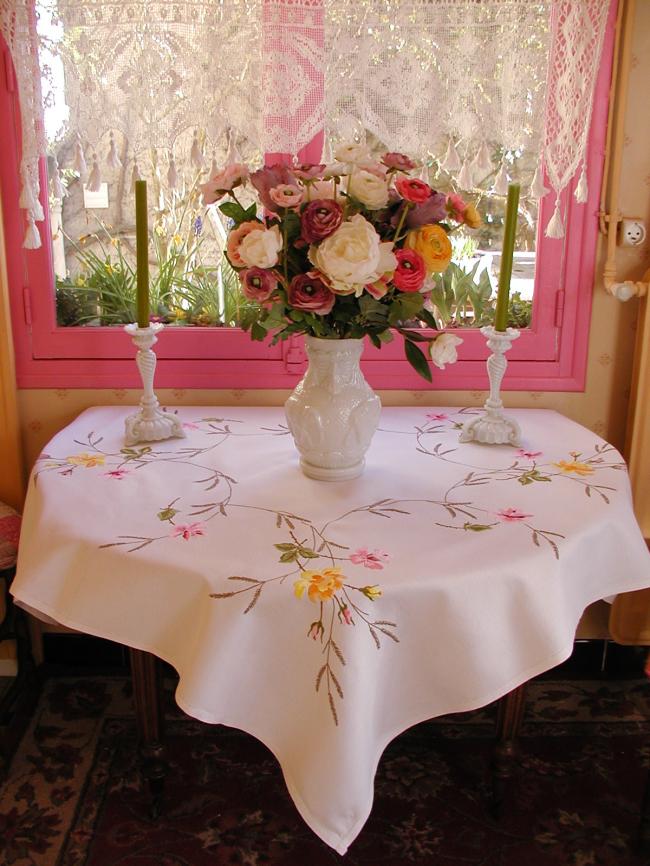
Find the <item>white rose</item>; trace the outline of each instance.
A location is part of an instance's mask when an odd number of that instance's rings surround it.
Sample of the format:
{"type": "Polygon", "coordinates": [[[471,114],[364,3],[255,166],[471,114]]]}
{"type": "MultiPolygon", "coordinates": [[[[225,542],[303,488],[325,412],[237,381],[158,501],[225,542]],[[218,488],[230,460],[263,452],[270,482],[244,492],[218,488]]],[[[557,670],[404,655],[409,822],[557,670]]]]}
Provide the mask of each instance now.
{"type": "Polygon", "coordinates": [[[432,362],[440,369],[444,369],[446,364],[454,364],[457,360],[457,355],[456,346],[461,344],[463,340],[455,335],[450,333],[442,333],[430,344],[429,349],[432,362]]]}
{"type": "Polygon", "coordinates": [[[397,264],[391,242],[382,242],[374,227],[361,215],[357,214],[348,221],[343,223],[334,233],[319,244],[310,246],[309,257],[314,266],[330,279],[333,291],[345,294],[355,291],[358,295],[362,292],[364,286],[377,280],[386,273],[394,271],[397,264]]]}
{"type": "Polygon", "coordinates": [[[339,145],[334,154],[335,159],[342,163],[351,164],[357,164],[369,161],[371,158],[370,150],[364,145],[352,143],[339,145]]]}
{"type": "Polygon", "coordinates": [[[352,174],[349,181],[348,189],[348,193],[370,209],[375,210],[386,207],[388,200],[388,185],[386,181],[367,171],[360,169],[352,174]]]}
{"type": "Polygon", "coordinates": [[[278,226],[273,226],[270,230],[262,227],[258,230],[253,230],[243,238],[238,248],[238,253],[244,263],[249,267],[271,268],[278,263],[278,256],[283,244],[282,237],[278,226]]]}

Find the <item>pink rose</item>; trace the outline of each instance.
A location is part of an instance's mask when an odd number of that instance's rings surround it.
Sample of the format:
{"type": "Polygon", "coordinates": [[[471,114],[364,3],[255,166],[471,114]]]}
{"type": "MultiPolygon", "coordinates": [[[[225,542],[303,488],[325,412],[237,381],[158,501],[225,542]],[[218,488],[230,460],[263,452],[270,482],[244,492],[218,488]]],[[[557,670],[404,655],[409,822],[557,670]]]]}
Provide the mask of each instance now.
{"type": "Polygon", "coordinates": [[[302,201],[305,193],[298,186],[291,184],[282,184],[273,188],[269,192],[270,197],[276,205],[285,208],[292,208],[298,206],[302,201]]]}
{"type": "Polygon", "coordinates": [[[331,312],[335,301],[335,296],[323,281],[318,271],[311,271],[305,274],[300,274],[293,278],[290,284],[287,295],[288,304],[294,308],[311,312],[317,315],[326,315],[331,312]]]}
{"type": "Polygon", "coordinates": [[[393,283],[401,292],[418,292],[423,286],[426,276],[426,268],[425,263],[421,255],[414,250],[404,249],[399,249],[394,252],[397,259],[397,267],[393,276],[393,283]]]}
{"type": "Polygon", "coordinates": [[[338,203],[330,199],[318,199],[309,203],[301,215],[301,239],[309,244],[315,243],[328,237],[334,233],[342,223],[343,215],[342,209],[338,203]]]}
{"type": "Polygon", "coordinates": [[[326,164],[300,164],[293,166],[292,171],[296,177],[302,180],[310,180],[315,178],[322,174],[326,167],[326,164]]]}
{"type": "Polygon", "coordinates": [[[270,196],[270,190],[281,185],[293,185],[295,182],[295,178],[290,168],[282,164],[274,164],[258,170],[250,175],[250,180],[258,193],[260,201],[265,209],[271,212],[275,212],[276,204],[270,196]]]}
{"type": "Polygon", "coordinates": [[[228,236],[226,248],[227,257],[232,266],[236,268],[240,268],[245,267],[245,263],[238,253],[239,247],[244,238],[253,231],[262,230],[263,226],[259,221],[247,221],[242,223],[236,228],[231,231],[228,236]]]}
{"type": "Polygon", "coordinates": [[[227,166],[215,175],[207,182],[199,187],[203,195],[203,202],[206,206],[214,203],[218,201],[228,192],[245,181],[249,175],[248,168],[244,165],[239,163],[235,163],[227,166]]]}
{"type": "Polygon", "coordinates": [[[242,292],[247,299],[259,303],[263,303],[269,300],[269,299],[278,286],[278,276],[275,271],[256,267],[252,267],[239,272],[239,276],[241,283],[242,292]]]}
{"type": "Polygon", "coordinates": [[[395,186],[399,194],[407,201],[417,204],[422,204],[432,195],[433,191],[427,183],[416,178],[402,177],[396,181],[395,186]]]}
{"type": "Polygon", "coordinates": [[[381,159],[382,162],[387,168],[402,171],[409,171],[415,167],[414,161],[404,154],[397,152],[387,152],[381,159]]]}
{"type": "Polygon", "coordinates": [[[497,512],[498,517],[507,522],[514,522],[526,519],[532,517],[533,515],[524,513],[513,507],[508,507],[497,512]]]}
{"type": "Polygon", "coordinates": [[[456,194],[448,194],[446,204],[448,213],[451,218],[459,222],[462,222],[467,205],[460,195],[456,194]]]}
{"type": "Polygon", "coordinates": [[[390,555],[384,551],[376,549],[372,551],[362,548],[351,554],[349,558],[352,563],[361,565],[372,570],[383,570],[384,564],[390,562],[390,555]]]}

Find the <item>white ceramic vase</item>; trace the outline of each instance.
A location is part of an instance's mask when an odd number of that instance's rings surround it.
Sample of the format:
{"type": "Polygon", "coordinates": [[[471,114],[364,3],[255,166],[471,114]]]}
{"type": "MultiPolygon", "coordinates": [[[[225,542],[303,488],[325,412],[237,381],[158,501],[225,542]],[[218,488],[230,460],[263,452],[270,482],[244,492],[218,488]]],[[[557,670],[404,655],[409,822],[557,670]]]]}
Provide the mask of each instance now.
{"type": "Polygon", "coordinates": [[[362,474],[365,462],[365,455],[378,424],[381,408],[381,401],[365,380],[359,364],[363,348],[363,339],[322,339],[306,336],[305,343],[309,361],[307,372],[285,404],[287,422],[301,457],[301,467],[305,475],[313,479],[333,481],[350,479],[362,474]]]}

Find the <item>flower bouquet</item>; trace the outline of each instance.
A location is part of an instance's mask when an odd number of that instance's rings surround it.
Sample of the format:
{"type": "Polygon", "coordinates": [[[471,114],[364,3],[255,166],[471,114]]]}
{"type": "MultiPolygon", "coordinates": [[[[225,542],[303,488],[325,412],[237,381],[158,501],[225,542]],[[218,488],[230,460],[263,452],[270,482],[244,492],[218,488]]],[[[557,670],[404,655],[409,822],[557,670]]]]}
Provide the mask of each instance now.
{"type": "Polygon", "coordinates": [[[272,165],[251,173],[243,164],[230,164],[201,187],[206,205],[230,198],[218,207],[233,223],[226,244],[226,258],[238,273],[244,296],[257,304],[249,320],[242,323],[254,339],[275,342],[304,333],[309,362],[308,371],[285,405],[288,424],[300,452],[303,471],[312,478],[332,480],[350,479],[362,472],[365,454],[379,419],[380,402],[361,373],[359,362],[365,336],[378,348],[399,333],[404,339],[406,358],[418,373],[431,382],[430,360],[440,368],[456,360],[456,346],[462,341],[452,333],[430,334],[437,327],[430,298],[434,275],[444,271],[451,260],[450,230],[462,224],[475,228],[481,223],[475,208],[456,195],[441,194],[411,174],[417,165],[406,155],[390,152],[377,161],[363,145],[351,144],[337,148],[333,165],[272,165]],[[249,181],[255,189],[264,214],[257,213],[257,201],[245,208],[236,191],[249,181]]]}
{"type": "Polygon", "coordinates": [[[229,199],[218,207],[234,224],[227,239],[226,258],[238,273],[244,297],[260,305],[243,325],[255,341],[271,337],[272,344],[298,333],[326,339],[357,339],[366,336],[377,347],[392,340],[395,331],[403,336],[406,358],[419,374],[431,382],[429,359],[439,368],[456,360],[456,347],[461,341],[454,333],[424,334],[421,327],[437,329],[430,299],[433,275],[445,271],[451,259],[450,231],[462,224],[476,229],[481,223],[475,207],[454,194],[444,195],[410,174],[417,165],[402,153],[387,153],[377,162],[364,145],[350,144],[337,148],[334,165],[273,165],[250,173],[245,165],[232,163],[201,186],[205,205],[229,199]],[[237,197],[237,189],[250,181],[265,212],[259,216],[256,202],[246,209],[237,197]],[[427,355],[418,344],[426,345],[427,355]]]}

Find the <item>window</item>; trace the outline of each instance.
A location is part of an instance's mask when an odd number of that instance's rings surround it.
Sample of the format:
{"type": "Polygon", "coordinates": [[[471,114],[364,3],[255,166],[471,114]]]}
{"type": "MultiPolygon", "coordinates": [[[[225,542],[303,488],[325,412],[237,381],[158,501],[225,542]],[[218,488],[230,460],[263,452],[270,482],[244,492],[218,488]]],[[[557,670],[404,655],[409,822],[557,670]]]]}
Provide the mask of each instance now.
{"type": "MultiPolygon", "coordinates": [[[[541,199],[537,221],[532,214],[529,233],[534,249],[520,254],[522,268],[534,269],[535,290],[532,299],[532,318],[509,354],[508,389],[580,390],[583,386],[597,231],[597,202],[607,110],[607,96],[613,39],[613,13],[611,8],[597,84],[587,156],[590,192],[587,204],[575,204],[573,182],[563,190],[560,202],[568,232],[563,240],[546,238],[542,232],[552,218],[556,204],[551,195],[541,199]]],[[[61,260],[61,238],[34,251],[22,249],[23,220],[19,209],[20,109],[8,47],[3,44],[5,80],[0,83],[0,109],[10,131],[1,144],[0,178],[7,239],[19,386],[137,387],[137,373],[132,362],[134,348],[119,327],[102,326],[68,327],[58,324],[53,288],[55,271],[63,281],[74,281],[76,272],[61,260]]],[[[156,346],[158,359],[157,382],[158,387],[293,387],[305,363],[300,338],[274,347],[252,341],[236,327],[167,327],[156,346]]],[[[354,114],[346,88],[324,87],[321,77],[303,69],[305,102],[324,100],[327,124],[340,132],[377,138],[381,130],[371,116],[365,126],[350,121],[354,114]]],[[[486,347],[483,336],[475,329],[463,329],[459,363],[443,373],[434,372],[433,388],[484,388],[486,347]]],[[[370,382],[377,387],[418,389],[431,387],[417,376],[405,362],[399,340],[379,351],[368,346],[364,368],[370,382]]],[[[206,318],[224,317],[228,287],[215,278],[219,290],[213,297],[214,310],[206,318]]],[[[111,129],[102,124],[95,146],[102,160],[111,143],[111,129]]],[[[59,217],[55,201],[40,229],[43,238],[49,238],[59,217]]],[[[189,154],[196,129],[187,124],[182,138],[176,140],[175,147],[189,154]]],[[[254,156],[255,148],[241,132],[234,138],[244,157],[254,156]]],[[[283,21],[274,16],[266,24],[267,41],[273,41],[283,21]]],[[[482,209],[498,215],[500,200],[484,195],[482,209]]],[[[366,88],[364,97],[380,119],[383,109],[375,104],[379,96],[366,88]]],[[[345,46],[339,29],[342,21],[330,9],[338,45],[345,46]]],[[[169,164],[169,152],[160,156],[164,187],[169,164]]],[[[442,158],[425,153],[433,171],[438,169],[442,158]]],[[[341,73],[341,52],[328,74],[341,73]]],[[[46,164],[41,165],[41,188],[47,188],[46,164]]],[[[351,88],[360,84],[349,71],[344,71],[351,88]]],[[[182,205],[183,187],[169,197],[182,205]]],[[[128,147],[120,159],[130,168],[128,147]]],[[[296,135],[296,124],[288,123],[289,135],[296,135]]],[[[276,115],[266,113],[264,122],[275,122],[276,115]]],[[[120,182],[128,185],[130,178],[123,170],[120,182]]],[[[493,257],[486,234],[487,258],[493,257]]],[[[444,172],[438,172],[436,183],[445,180],[444,172]]],[[[274,2],[263,2],[266,14],[274,2]]],[[[272,110],[280,113],[283,105],[273,105],[272,110]]],[[[67,141],[69,158],[74,139],[67,141]]],[[[83,186],[74,178],[79,196],[83,186]]],[[[116,147],[125,143],[115,134],[116,147]]],[[[221,142],[227,141],[222,124],[221,142]]],[[[514,159],[510,173],[518,169],[514,159]]],[[[272,56],[274,46],[265,46],[272,56]]],[[[311,7],[323,7],[312,0],[311,7]]]]}

